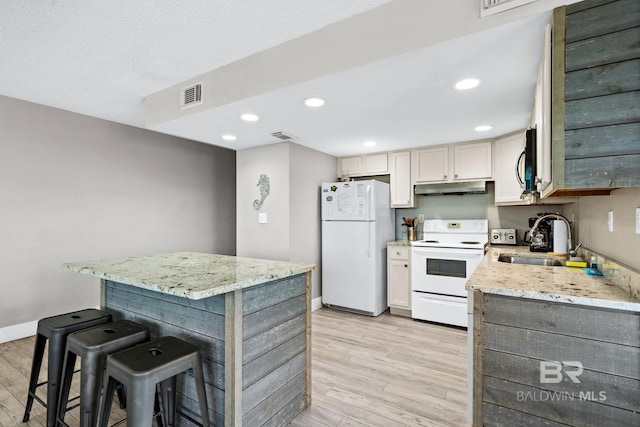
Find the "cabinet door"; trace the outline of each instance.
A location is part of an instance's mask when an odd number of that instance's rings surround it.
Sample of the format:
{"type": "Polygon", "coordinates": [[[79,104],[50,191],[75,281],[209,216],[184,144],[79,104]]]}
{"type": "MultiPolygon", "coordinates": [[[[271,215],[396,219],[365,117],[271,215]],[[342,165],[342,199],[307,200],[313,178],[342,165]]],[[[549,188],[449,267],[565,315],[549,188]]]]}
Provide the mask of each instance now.
{"type": "Polygon", "coordinates": [[[411,153],[407,151],[405,152],[390,153],[389,164],[390,180],[391,202],[391,207],[397,208],[414,207],[414,195],[411,177],[411,153]]]}
{"type": "Polygon", "coordinates": [[[410,284],[409,261],[404,261],[390,260],[388,263],[388,306],[396,308],[409,309],[411,308],[410,297],[410,284]]]}
{"type": "Polygon", "coordinates": [[[346,157],[338,159],[338,170],[339,176],[344,176],[357,175],[362,174],[363,171],[362,156],[356,156],[352,157],[346,157]]]}
{"type": "Polygon", "coordinates": [[[381,153],[379,154],[372,154],[364,156],[364,165],[365,163],[364,173],[368,175],[371,174],[386,174],[388,171],[388,153],[381,153]]]}
{"type": "Polygon", "coordinates": [[[427,182],[447,181],[449,178],[449,147],[437,147],[435,148],[430,148],[417,150],[413,152],[412,167],[414,171],[414,183],[427,182]]]}
{"type": "Polygon", "coordinates": [[[492,160],[491,141],[487,141],[476,143],[454,145],[454,180],[487,179],[492,177],[492,170],[491,166],[492,160]]]}
{"type": "Polygon", "coordinates": [[[522,189],[516,178],[516,164],[525,144],[525,133],[524,130],[518,134],[495,140],[495,167],[494,171],[495,185],[495,205],[508,204],[512,205],[517,204],[525,204],[521,197],[522,189]]]}

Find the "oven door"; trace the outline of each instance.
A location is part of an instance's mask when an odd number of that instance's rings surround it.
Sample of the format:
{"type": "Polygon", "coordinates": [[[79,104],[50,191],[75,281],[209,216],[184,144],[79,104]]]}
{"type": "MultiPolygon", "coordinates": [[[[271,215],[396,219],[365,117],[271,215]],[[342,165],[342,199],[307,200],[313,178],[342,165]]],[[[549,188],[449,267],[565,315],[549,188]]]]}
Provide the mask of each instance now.
{"type": "Polygon", "coordinates": [[[484,255],[484,249],[468,249],[446,248],[412,246],[412,290],[414,291],[466,297],[465,283],[478,266],[484,255]]]}

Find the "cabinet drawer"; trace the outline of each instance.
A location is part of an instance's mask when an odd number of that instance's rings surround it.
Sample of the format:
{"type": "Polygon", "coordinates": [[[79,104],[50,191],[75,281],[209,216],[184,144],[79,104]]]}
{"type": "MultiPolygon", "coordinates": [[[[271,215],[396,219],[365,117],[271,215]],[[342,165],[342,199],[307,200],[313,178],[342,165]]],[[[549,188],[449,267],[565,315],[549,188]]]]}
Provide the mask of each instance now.
{"type": "Polygon", "coordinates": [[[403,260],[409,260],[409,253],[410,247],[406,246],[389,246],[388,249],[388,259],[403,260]]]}

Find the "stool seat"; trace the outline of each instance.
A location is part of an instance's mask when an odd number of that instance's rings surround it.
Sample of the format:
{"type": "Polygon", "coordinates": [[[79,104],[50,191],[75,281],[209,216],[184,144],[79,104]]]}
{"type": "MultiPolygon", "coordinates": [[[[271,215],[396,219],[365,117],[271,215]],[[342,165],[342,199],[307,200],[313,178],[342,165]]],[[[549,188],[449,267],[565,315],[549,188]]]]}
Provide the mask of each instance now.
{"type": "Polygon", "coordinates": [[[67,336],[72,333],[82,329],[110,322],[113,317],[108,313],[95,309],[86,309],[77,311],[41,319],[38,323],[29,387],[23,422],[28,422],[34,400],[36,400],[47,408],[47,427],[53,427],[56,423],[58,403],[59,386],[62,374],[63,360],[67,336]],[[38,384],[38,379],[47,340],[49,341],[48,352],[48,369],[46,382],[38,384]],[[36,396],[36,388],[47,383],[47,403],[36,396]]]}
{"type": "Polygon", "coordinates": [[[95,426],[99,410],[100,394],[103,384],[104,373],[107,355],[116,351],[124,349],[148,340],[149,332],[147,328],[136,323],[126,320],[121,320],[110,323],[86,329],[69,334],[66,345],[66,352],[59,398],[58,417],[59,424],[64,424],[65,413],[71,408],[67,408],[68,400],[76,358],[81,357],[80,401],[80,427],[95,426]]]}
{"type": "Polygon", "coordinates": [[[193,371],[203,427],[209,427],[208,411],[201,360],[198,347],[174,337],[166,336],[112,354],[108,357],[106,370],[107,388],[102,398],[98,425],[102,427],[107,426],[116,381],[122,383],[131,395],[136,397],[135,404],[127,406],[127,425],[131,427],[148,427],[152,423],[156,390],[156,384],[160,385],[160,400],[163,411],[163,425],[173,427],[176,410],[176,376],[188,370],[193,371]]]}

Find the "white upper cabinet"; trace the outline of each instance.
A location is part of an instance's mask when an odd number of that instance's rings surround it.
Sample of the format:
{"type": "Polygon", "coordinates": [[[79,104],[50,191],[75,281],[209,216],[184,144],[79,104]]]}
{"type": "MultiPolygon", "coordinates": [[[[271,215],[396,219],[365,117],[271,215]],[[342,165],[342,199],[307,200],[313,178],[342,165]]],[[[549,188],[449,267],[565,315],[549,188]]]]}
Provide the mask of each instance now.
{"type": "Polygon", "coordinates": [[[523,191],[516,177],[516,165],[521,154],[524,148],[525,140],[525,130],[516,134],[496,139],[494,143],[494,150],[495,167],[493,172],[495,181],[495,205],[511,205],[526,204],[520,197],[523,191]]]}
{"type": "Polygon", "coordinates": [[[413,152],[412,163],[412,169],[414,172],[414,182],[436,182],[447,181],[449,178],[449,146],[441,146],[441,147],[418,149],[413,152]]]}
{"type": "Polygon", "coordinates": [[[458,144],[453,146],[454,152],[454,180],[463,180],[486,179],[492,178],[492,145],[491,141],[480,142],[464,144],[458,144]]]}
{"type": "Polygon", "coordinates": [[[402,152],[395,152],[389,153],[389,168],[390,178],[391,200],[391,207],[396,208],[408,208],[415,207],[414,202],[414,193],[411,178],[411,154],[409,150],[402,152]]]}
{"type": "Polygon", "coordinates": [[[412,152],[413,183],[464,181],[486,179],[492,179],[492,141],[487,141],[457,144],[419,149],[412,152]]]}
{"type": "Polygon", "coordinates": [[[376,154],[370,154],[348,157],[338,158],[338,177],[344,177],[378,175],[389,174],[388,159],[388,153],[378,153],[376,154]]]}

